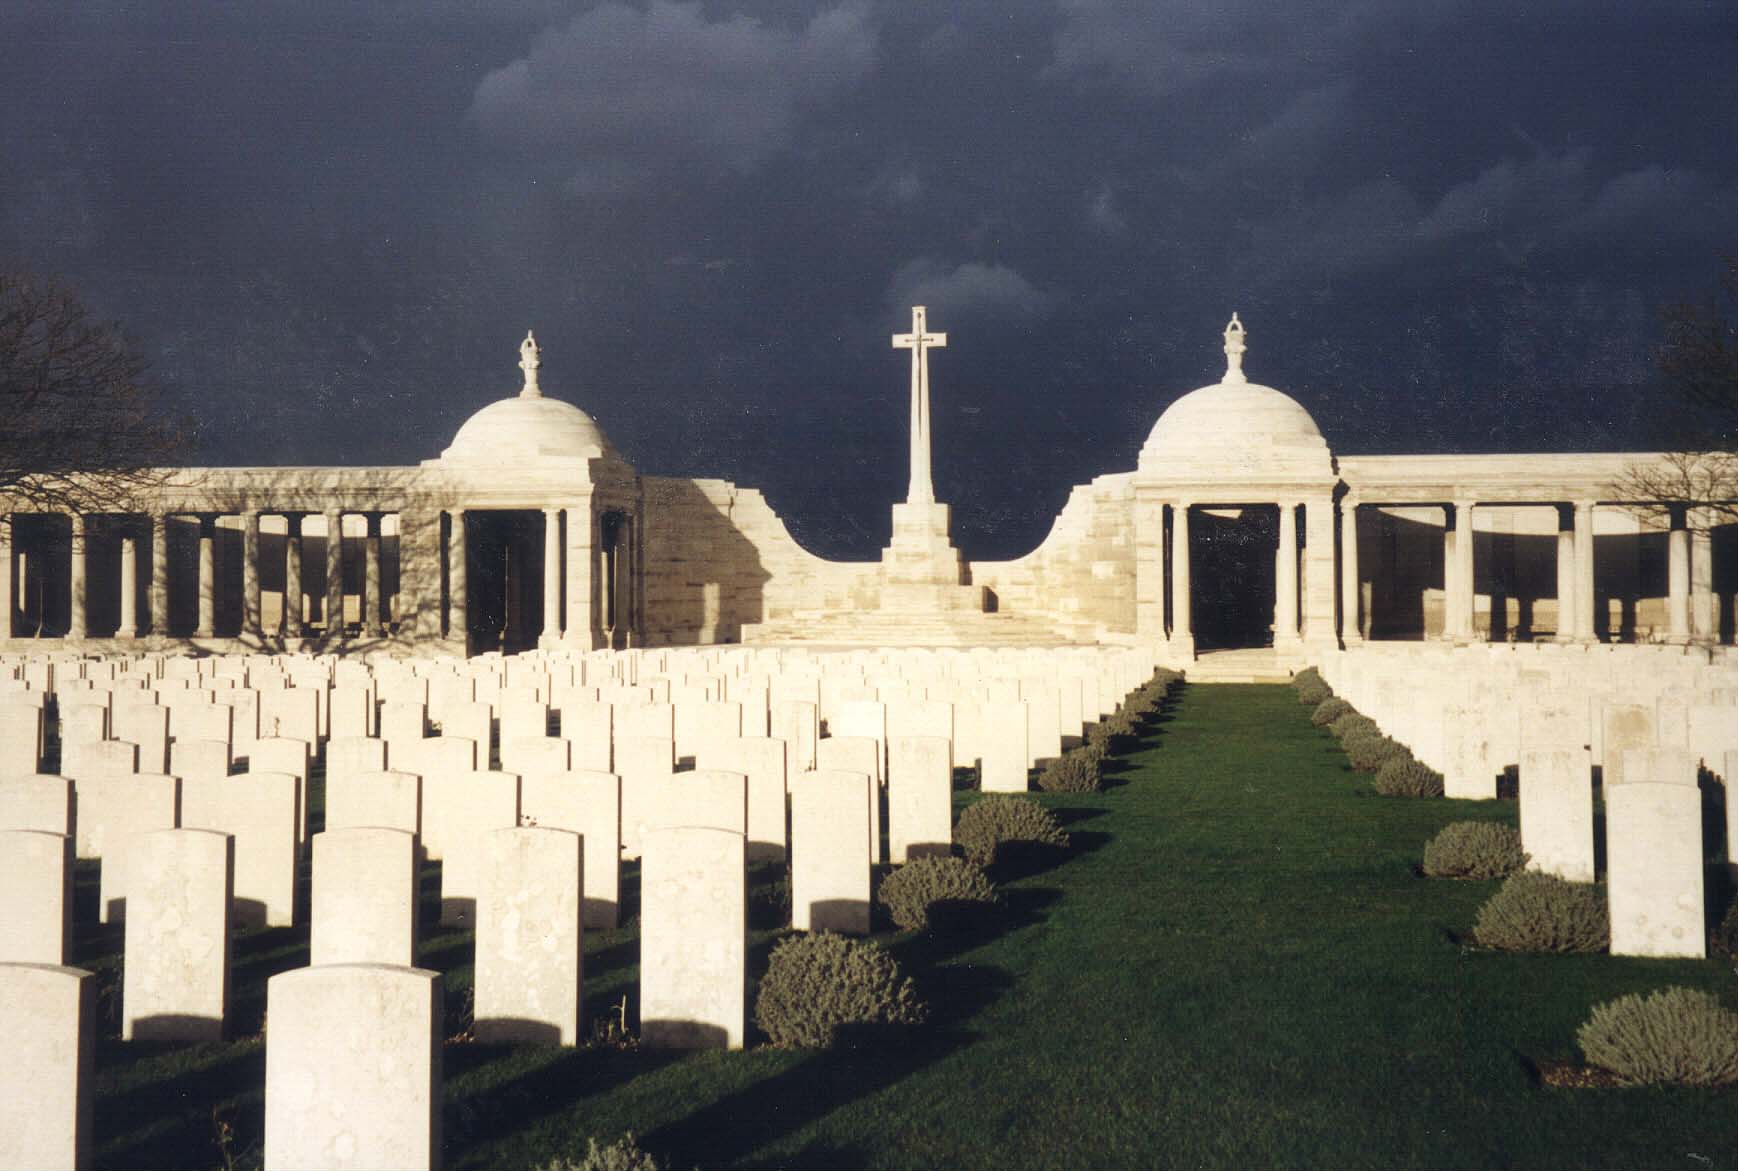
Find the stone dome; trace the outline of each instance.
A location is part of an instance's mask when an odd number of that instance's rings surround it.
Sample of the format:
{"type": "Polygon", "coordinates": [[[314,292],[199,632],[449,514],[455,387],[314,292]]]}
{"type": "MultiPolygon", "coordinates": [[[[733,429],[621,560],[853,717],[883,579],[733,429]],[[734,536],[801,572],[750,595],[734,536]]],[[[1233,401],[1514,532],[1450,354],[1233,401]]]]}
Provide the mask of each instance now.
{"type": "Polygon", "coordinates": [[[522,349],[521,367],[526,371],[525,386],[518,395],[493,402],[475,413],[462,425],[440,457],[440,462],[507,467],[550,462],[582,461],[616,454],[604,433],[587,413],[569,402],[543,396],[537,381],[540,352],[529,333],[522,349]]]}
{"type": "Polygon", "coordinates": [[[1309,413],[1293,398],[1273,388],[1249,382],[1241,372],[1243,330],[1235,315],[1227,336],[1228,371],[1224,381],[1188,393],[1171,404],[1156,422],[1140,452],[1138,468],[1143,479],[1182,482],[1232,480],[1317,482],[1334,477],[1332,456],[1325,440],[1309,413]]]}

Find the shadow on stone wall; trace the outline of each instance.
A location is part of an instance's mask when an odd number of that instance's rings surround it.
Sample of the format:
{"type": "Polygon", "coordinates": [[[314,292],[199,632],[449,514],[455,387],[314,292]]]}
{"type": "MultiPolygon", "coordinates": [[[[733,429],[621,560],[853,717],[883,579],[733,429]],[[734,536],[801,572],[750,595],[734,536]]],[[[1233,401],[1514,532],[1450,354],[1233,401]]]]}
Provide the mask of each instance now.
{"type": "Polygon", "coordinates": [[[644,538],[645,594],[644,634],[649,645],[741,642],[742,625],[765,620],[765,586],[771,575],[763,563],[760,549],[738,528],[729,514],[731,486],[721,482],[646,477],[644,538]]]}

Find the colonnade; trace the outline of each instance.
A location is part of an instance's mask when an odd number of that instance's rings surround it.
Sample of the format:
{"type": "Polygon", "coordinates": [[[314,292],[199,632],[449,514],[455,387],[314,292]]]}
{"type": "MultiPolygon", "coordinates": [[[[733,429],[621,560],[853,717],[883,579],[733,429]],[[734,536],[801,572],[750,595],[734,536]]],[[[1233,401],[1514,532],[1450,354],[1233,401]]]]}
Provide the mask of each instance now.
{"type": "MultiPolygon", "coordinates": [[[[382,532],[383,511],[328,509],[322,512],[326,527],[326,570],[323,582],[308,582],[303,570],[303,511],[253,510],[240,513],[167,511],[148,514],[101,514],[101,521],[119,539],[119,615],[114,637],[123,640],[171,634],[172,581],[168,530],[173,517],[192,517],[198,524],[196,576],[191,584],[196,602],[196,622],[189,636],[196,639],[218,638],[219,599],[223,593],[217,550],[219,519],[230,514],[241,516],[241,618],[237,636],[258,638],[272,632],[290,640],[306,637],[311,625],[303,610],[308,596],[323,596],[323,634],[329,639],[343,634],[345,604],[343,518],[353,512],[365,519],[358,590],[361,635],[382,638],[388,631],[388,603],[383,593],[382,532]],[[260,567],[261,515],[279,515],[285,520],[283,607],[278,631],[264,631],[260,567]],[[148,547],[150,575],[144,623],[138,605],[140,561],[148,547]]],[[[97,516],[71,513],[67,579],[68,639],[86,639],[90,626],[90,555],[97,516]]],[[[0,639],[31,634],[19,629],[20,587],[32,575],[23,553],[16,548],[10,515],[0,523],[0,639]]]]}
{"type": "MultiPolygon", "coordinates": [[[[1551,507],[1559,514],[1556,548],[1556,594],[1558,618],[1554,641],[1569,643],[1597,642],[1596,605],[1595,512],[1601,504],[1593,498],[1565,502],[1485,501],[1465,496],[1437,505],[1444,513],[1444,640],[1462,643],[1480,641],[1475,622],[1476,578],[1474,512],[1475,507],[1551,507]]],[[[1713,591],[1713,555],[1709,521],[1687,506],[1673,505],[1665,507],[1671,523],[1667,535],[1667,642],[1682,644],[1715,642],[1718,636],[1713,591]]],[[[1362,594],[1356,534],[1358,508],[1417,505],[1418,501],[1399,498],[1373,499],[1351,491],[1341,498],[1341,638],[1346,645],[1362,642],[1362,594]]]]}

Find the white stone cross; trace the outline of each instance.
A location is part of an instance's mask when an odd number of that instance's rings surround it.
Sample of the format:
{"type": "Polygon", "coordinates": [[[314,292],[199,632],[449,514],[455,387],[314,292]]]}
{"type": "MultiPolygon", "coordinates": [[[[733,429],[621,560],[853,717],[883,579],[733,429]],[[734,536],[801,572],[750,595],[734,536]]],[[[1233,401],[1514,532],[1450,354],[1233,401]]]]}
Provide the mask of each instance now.
{"type": "Polygon", "coordinates": [[[912,310],[912,329],[910,333],[892,335],[892,347],[912,350],[911,389],[910,478],[907,503],[931,503],[935,501],[930,462],[930,412],[929,405],[928,348],[946,346],[947,334],[926,332],[926,308],[915,305],[912,310]]]}

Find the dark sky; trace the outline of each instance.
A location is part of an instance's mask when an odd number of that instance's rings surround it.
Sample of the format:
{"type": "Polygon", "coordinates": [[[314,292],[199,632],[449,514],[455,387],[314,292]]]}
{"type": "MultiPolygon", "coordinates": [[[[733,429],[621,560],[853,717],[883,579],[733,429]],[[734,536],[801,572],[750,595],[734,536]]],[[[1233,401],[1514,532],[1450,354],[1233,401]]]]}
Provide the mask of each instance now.
{"type": "Polygon", "coordinates": [[[872,557],[904,488],[907,356],[887,340],[919,302],[951,340],[933,359],[936,481],[968,556],[1018,555],[1040,540],[1073,484],[1128,468],[1164,405],[1223,372],[1220,333],[1233,308],[1249,326],[1248,374],[1301,400],[1338,452],[1574,450],[1650,447],[1669,404],[1650,372],[1664,304],[1710,293],[1738,239],[1738,6],[1722,3],[1194,0],[573,4],[547,0],[17,1],[0,13],[0,254],[69,279],[138,338],[176,406],[196,415],[205,463],[410,463],[437,454],[471,411],[518,388],[516,344],[530,326],[544,347],[543,386],[589,411],[640,471],[725,477],[762,488],[802,541],[823,555],[872,557]]]}

